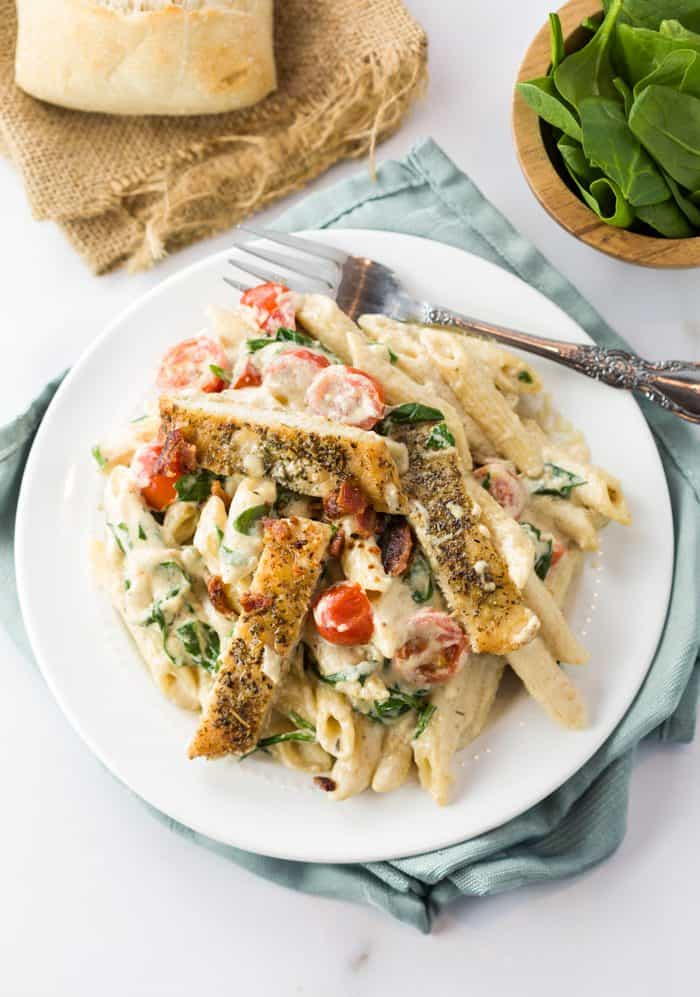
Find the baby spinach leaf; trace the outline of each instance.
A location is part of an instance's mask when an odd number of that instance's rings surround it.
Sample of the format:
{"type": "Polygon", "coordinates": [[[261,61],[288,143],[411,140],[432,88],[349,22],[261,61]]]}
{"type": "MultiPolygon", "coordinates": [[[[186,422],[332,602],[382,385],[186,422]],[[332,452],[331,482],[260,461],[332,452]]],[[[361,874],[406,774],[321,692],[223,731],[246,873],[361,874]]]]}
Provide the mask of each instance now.
{"type": "Polygon", "coordinates": [[[602,176],[602,172],[591,164],[586,157],[581,144],[564,135],[559,139],[557,146],[568,170],[574,179],[587,186],[592,182],[602,176]]]}
{"type": "Polygon", "coordinates": [[[626,117],[628,116],[630,111],[633,100],[633,94],[631,89],[625,81],[619,77],[615,77],[613,83],[616,89],[623,99],[624,112],[626,117]]]}
{"type": "Polygon", "coordinates": [[[580,107],[584,152],[591,163],[600,167],[609,179],[617,184],[626,200],[634,206],[655,204],[670,198],[670,193],[660,172],[636,136],[629,127],[622,107],[618,102],[599,97],[585,99],[580,107]]]}
{"type": "Polygon", "coordinates": [[[259,519],[269,514],[271,507],[267,504],[261,504],[261,505],[250,507],[242,511],[236,518],[233,523],[234,528],[239,532],[246,535],[250,535],[255,527],[259,519]]]}
{"type": "Polygon", "coordinates": [[[610,44],[616,21],[622,8],[622,0],[611,0],[606,16],[600,28],[593,37],[583,48],[565,58],[554,72],[556,87],[562,97],[577,109],[585,98],[593,96],[617,97],[617,92],[613,84],[614,74],[610,58],[610,44]]]}
{"type": "Polygon", "coordinates": [[[625,228],[630,226],[634,220],[634,211],[625,199],[618,186],[608,178],[603,176],[601,171],[589,163],[580,144],[566,136],[562,136],[558,145],[567,170],[585,203],[603,221],[615,227],[625,228]]]}
{"type": "Polygon", "coordinates": [[[700,189],[700,99],[666,87],[650,85],[638,96],[633,105],[629,120],[630,128],[647,150],[667,173],[680,184],[692,191],[700,189]]]}
{"type": "Polygon", "coordinates": [[[667,174],[664,175],[671,192],[674,200],[679,208],[693,226],[700,228],[700,209],[696,203],[683,193],[681,189],[674,179],[667,174]]]}
{"type": "Polygon", "coordinates": [[[211,672],[216,671],[220,649],[220,639],[217,631],[206,623],[198,620],[191,620],[177,628],[176,632],[193,664],[211,672]]]}
{"type": "MultiPolygon", "coordinates": [[[[623,0],[622,11],[620,17],[621,21],[638,27],[657,30],[663,20],[670,18],[677,19],[690,28],[696,29],[700,28],[700,3],[696,0],[623,0]]],[[[604,5],[606,9],[610,4],[610,0],[606,0],[604,5]]]]}
{"type": "Polygon", "coordinates": [[[676,19],[667,19],[662,21],[659,27],[659,32],[662,36],[683,44],[684,48],[692,49],[700,51],[700,34],[689,30],[685,27],[676,19]]]}
{"type": "Polygon", "coordinates": [[[392,425],[418,424],[423,422],[444,421],[444,415],[440,410],[417,403],[404,403],[393,408],[387,414],[374,428],[374,432],[384,436],[390,432],[392,425]]]}
{"type": "Polygon", "coordinates": [[[637,218],[667,238],[686,238],[693,235],[693,230],[686,217],[674,200],[671,199],[661,203],[637,208],[637,218]]]}
{"type": "Polygon", "coordinates": [[[563,33],[560,19],[557,13],[549,13],[550,37],[551,63],[551,72],[555,71],[565,57],[565,51],[563,33]]]}
{"type": "Polygon", "coordinates": [[[545,579],[551,566],[553,550],[553,542],[550,536],[542,537],[541,531],[531,523],[524,521],[520,523],[521,527],[530,539],[533,545],[535,557],[534,570],[538,577],[543,580],[545,579]]]}
{"type": "Polygon", "coordinates": [[[566,499],[570,498],[572,490],[586,483],[581,477],[559,466],[545,461],[543,477],[534,483],[533,494],[558,496],[566,499]]]}
{"type": "Polygon", "coordinates": [[[546,76],[519,83],[516,88],[526,102],[541,118],[568,135],[578,140],[581,140],[581,130],[578,122],[571,111],[562,101],[551,77],[546,76]]]}
{"type": "Polygon", "coordinates": [[[437,709],[435,705],[431,703],[426,703],[417,710],[417,724],[413,734],[413,740],[417,740],[425,731],[437,709]]]}
{"type": "Polygon", "coordinates": [[[665,37],[654,31],[643,28],[635,28],[625,24],[619,24],[616,30],[614,56],[619,75],[633,86],[658,68],[666,57],[680,46],[671,39],[665,37]]]}
{"type": "Polygon", "coordinates": [[[633,95],[635,99],[650,85],[665,86],[700,98],[700,54],[689,50],[681,49],[669,52],[655,69],[636,83],[634,87],[633,95]]]}
{"type": "Polygon", "coordinates": [[[201,502],[207,499],[211,492],[211,487],[214,480],[219,480],[219,477],[211,472],[204,469],[199,469],[192,473],[184,475],[175,482],[175,489],[179,499],[183,501],[201,502]]]}

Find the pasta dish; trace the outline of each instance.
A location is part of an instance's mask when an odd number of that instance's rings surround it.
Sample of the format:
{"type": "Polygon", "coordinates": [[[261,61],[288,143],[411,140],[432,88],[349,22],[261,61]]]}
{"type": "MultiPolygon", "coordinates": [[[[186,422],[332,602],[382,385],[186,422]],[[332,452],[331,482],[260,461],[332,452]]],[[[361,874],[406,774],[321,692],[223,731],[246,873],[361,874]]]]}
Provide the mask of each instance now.
{"type": "Polygon", "coordinates": [[[104,534],[94,545],[111,599],[161,692],[179,706],[199,714],[188,751],[191,758],[255,755],[307,773],[330,799],[341,800],[368,789],[388,793],[415,775],[440,805],[449,800],[453,756],[485,728],[506,667],[554,720],[570,730],[586,725],[585,703],[563,665],[584,665],[587,656],[564,616],[565,597],[586,553],[597,548],[599,530],[611,520],[626,525],[630,518],[618,480],[591,462],[585,440],[552,406],[534,369],[515,354],[475,338],[367,314],[355,325],[328,296],[294,294],[276,283],[245,291],[236,310],[211,309],[212,329],[171,346],[155,373],[154,396],[127,426],[97,444],[92,452],[104,477],[104,534]]]}

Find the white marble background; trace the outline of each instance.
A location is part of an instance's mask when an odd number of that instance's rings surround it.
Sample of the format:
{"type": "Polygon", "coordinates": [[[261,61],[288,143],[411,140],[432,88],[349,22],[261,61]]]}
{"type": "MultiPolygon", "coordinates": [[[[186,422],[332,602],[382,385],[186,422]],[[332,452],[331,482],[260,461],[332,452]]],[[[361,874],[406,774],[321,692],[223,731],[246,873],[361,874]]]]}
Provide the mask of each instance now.
{"type": "MultiPolygon", "coordinates": [[[[428,938],[374,910],[298,895],[257,879],[166,831],[91,757],[54,704],[40,677],[0,634],[3,692],[0,698],[0,784],[4,801],[0,821],[0,994],[7,997],[119,997],[251,994],[308,997],[406,993],[522,995],[581,997],[591,994],[643,997],[695,991],[700,783],[696,777],[700,746],[641,749],[632,787],[628,836],[618,853],[605,865],[575,880],[457,904],[428,938]]],[[[700,287],[697,271],[665,273],[632,268],[592,252],[562,232],[536,204],[518,171],[510,136],[511,87],[520,56],[551,6],[543,0],[441,0],[406,0],[429,33],[431,46],[430,92],[401,133],[380,149],[380,157],[401,156],[417,138],[431,134],[499,207],[585,292],[613,326],[647,356],[697,358],[700,351],[700,287]]],[[[103,325],[137,295],[182,266],[226,245],[225,236],[188,249],[146,275],[93,278],[51,225],[33,223],[12,168],[0,162],[1,237],[0,341],[4,360],[0,423],[14,414],[53,375],[74,361],[103,325]]],[[[314,186],[328,185],[362,166],[353,164],[335,169],[314,186]]]]}

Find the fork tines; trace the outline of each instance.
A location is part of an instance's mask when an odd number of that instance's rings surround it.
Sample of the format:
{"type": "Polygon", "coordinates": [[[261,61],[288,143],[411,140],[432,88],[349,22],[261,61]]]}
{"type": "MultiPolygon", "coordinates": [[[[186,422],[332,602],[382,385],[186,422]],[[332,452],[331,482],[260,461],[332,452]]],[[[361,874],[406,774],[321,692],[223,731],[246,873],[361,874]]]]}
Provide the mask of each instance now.
{"type": "MultiPolygon", "coordinates": [[[[309,281],[322,285],[328,291],[338,286],[340,270],[348,255],[332,247],[284,233],[240,225],[235,232],[244,234],[243,238],[234,237],[235,253],[227,262],[259,281],[270,281],[284,284],[296,291],[309,291],[309,281]],[[305,254],[306,259],[260,247],[261,239],[271,243],[286,246],[305,254]],[[265,265],[267,262],[289,273],[282,273],[265,265]],[[253,236],[256,240],[254,249],[246,236],[253,236]]],[[[232,286],[240,290],[246,289],[231,279],[223,278],[232,286]]]]}

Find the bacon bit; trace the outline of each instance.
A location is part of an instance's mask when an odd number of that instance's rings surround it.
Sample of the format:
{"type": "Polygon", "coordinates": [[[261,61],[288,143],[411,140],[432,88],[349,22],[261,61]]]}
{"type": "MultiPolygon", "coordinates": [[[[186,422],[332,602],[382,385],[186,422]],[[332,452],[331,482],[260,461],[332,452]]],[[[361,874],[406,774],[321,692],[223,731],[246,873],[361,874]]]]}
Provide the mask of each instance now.
{"type": "Polygon", "coordinates": [[[333,537],[329,545],[328,551],[331,556],[339,559],[344,551],[346,539],[345,534],[343,530],[339,530],[333,537]]]}
{"type": "Polygon", "coordinates": [[[374,535],[376,530],[376,514],[374,509],[369,506],[354,517],[353,524],[353,532],[364,538],[368,538],[374,535]]]}
{"type": "Polygon", "coordinates": [[[324,792],[333,792],[337,787],[334,780],[325,776],[315,776],[312,781],[324,792]]]}
{"type": "Polygon", "coordinates": [[[229,618],[236,617],[235,609],[231,606],[223,580],[220,576],[214,575],[210,579],[207,585],[208,594],[211,602],[217,612],[229,618]]]}
{"type": "Polygon", "coordinates": [[[276,519],[271,517],[267,517],[262,520],[265,538],[273,539],[281,543],[291,540],[292,532],[289,524],[294,522],[294,517],[287,519],[276,519]]]}
{"type": "Polygon", "coordinates": [[[224,504],[228,512],[231,501],[231,498],[223,487],[220,481],[214,480],[211,486],[211,495],[218,497],[224,504]]]}
{"type": "Polygon", "coordinates": [[[173,429],[166,434],[161,451],[157,458],[154,469],[154,473],[177,478],[196,469],[196,449],[194,445],[187,442],[180,429],[173,429]]]}
{"type": "Polygon", "coordinates": [[[350,481],[344,481],[339,488],[332,492],[324,498],[324,509],[326,517],[332,520],[351,514],[359,515],[364,512],[368,505],[365,495],[359,487],[350,481]]]}
{"type": "Polygon", "coordinates": [[[391,576],[400,576],[407,570],[413,549],[413,538],[410,527],[404,518],[395,518],[389,522],[381,538],[380,543],[382,554],[382,562],[385,572],[391,576]]]}
{"type": "Polygon", "coordinates": [[[242,594],[240,598],[241,606],[245,613],[250,614],[258,614],[268,609],[272,606],[273,600],[272,596],[249,591],[242,594]]]}

